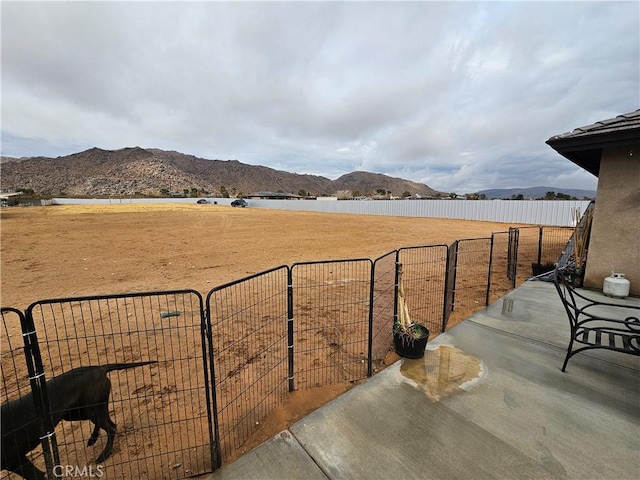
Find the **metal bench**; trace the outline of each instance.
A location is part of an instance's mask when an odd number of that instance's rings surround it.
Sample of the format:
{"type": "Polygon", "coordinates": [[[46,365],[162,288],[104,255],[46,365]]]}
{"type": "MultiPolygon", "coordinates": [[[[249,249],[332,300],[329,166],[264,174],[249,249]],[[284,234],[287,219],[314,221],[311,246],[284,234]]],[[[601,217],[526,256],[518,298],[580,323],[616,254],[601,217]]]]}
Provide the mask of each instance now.
{"type": "Polygon", "coordinates": [[[554,272],[554,283],[567,313],[571,329],[571,337],[562,369],[564,373],[569,359],[574,355],[585,350],[598,349],[606,349],[633,355],[640,355],[640,306],[597,301],[587,297],[582,293],[578,293],[574,287],[570,269],[557,268],[554,272]]]}

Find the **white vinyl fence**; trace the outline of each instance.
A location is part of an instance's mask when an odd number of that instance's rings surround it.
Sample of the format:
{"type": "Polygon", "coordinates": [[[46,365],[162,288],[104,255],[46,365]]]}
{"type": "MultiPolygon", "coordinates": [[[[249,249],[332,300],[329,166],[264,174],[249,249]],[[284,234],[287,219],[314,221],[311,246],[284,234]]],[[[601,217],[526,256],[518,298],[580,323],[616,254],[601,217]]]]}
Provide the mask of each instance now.
{"type": "MultiPolygon", "coordinates": [[[[515,200],[511,201],[495,200],[354,200],[328,201],[304,200],[267,200],[247,199],[250,208],[265,208],[298,211],[310,211],[328,213],[443,218],[552,226],[575,226],[575,213],[578,209],[580,214],[584,213],[590,201],[552,200],[515,200]]],[[[54,198],[51,203],[60,205],[81,204],[169,203],[195,203],[198,198],[126,198],[92,199],[54,198]]],[[[231,198],[207,198],[208,203],[228,206],[234,200],[231,198]]]]}

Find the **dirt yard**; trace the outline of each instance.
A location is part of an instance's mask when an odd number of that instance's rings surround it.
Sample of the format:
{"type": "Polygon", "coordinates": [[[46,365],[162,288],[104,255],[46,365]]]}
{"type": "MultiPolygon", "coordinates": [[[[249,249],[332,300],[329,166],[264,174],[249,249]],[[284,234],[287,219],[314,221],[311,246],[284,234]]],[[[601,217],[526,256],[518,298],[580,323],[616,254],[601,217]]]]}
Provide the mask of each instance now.
{"type": "MultiPolygon", "coordinates": [[[[355,258],[374,258],[401,247],[441,244],[449,244],[458,239],[490,236],[491,232],[506,231],[510,225],[496,223],[439,219],[327,214],[248,208],[244,209],[218,205],[174,204],[130,204],[126,205],[26,207],[0,209],[1,269],[0,306],[23,310],[33,302],[46,299],[92,295],[179,289],[195,289],[204,296],[214,287],[274,267],[307,261],[355,258]]],[[[244,452],[285,428],[290,424],[348,389],[351,385],[332,385],[326,388],[296,391],[266,419],[237,454],[244,452]]],[[[387,361],[394,362],[398,358],[391,354],[387,361]]]]}
{"type": "Polygon", "coordinates": [[[126,204],[101,206],[67,206],[8,208],[0,209],[1,271],[0,305],[22,308],[37,300],[73,296],[184,288],[194,289],[205,294],[213,287],[269,268],[301,261],[328,260],[351,258],[375,258],[399,247],[450,243],[457,239],[489,236],[494,231],[506,231],[510,225],[498,223],[441,219],[329,214],[208,205],[172,204],[126,204]]]}

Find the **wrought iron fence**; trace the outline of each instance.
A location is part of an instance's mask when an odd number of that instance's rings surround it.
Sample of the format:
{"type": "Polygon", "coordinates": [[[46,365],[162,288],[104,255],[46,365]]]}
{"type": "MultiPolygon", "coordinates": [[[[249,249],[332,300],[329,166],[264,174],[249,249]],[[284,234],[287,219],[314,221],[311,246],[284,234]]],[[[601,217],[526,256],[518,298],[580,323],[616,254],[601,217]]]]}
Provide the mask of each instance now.
{"type": "Polygon", "coordinates": [[[21,311],[13,308],[0,308],[0,314],[2,321],[2,331],[0,338],[3,349],[1,357],[2,394],[1,430],[2,440],[0,459],[2,468],[28,477],[38,473],[36,465],[43,466],[49,477],[53,479],[53,466],[59,463],[56,439],[51,420],[47,414],[49,403],[41,357],[34,326],[21,311]],[[8,352],[4,350],[4,346],[10,347],[8,352]]]}
{"type": "Polygon", "coordinates": [[[290,387],[293,354],[290,350],[291,343],[289,267],[283,266],[217,287],[208,294],[206,302],[211,323],[213,356],[215,360],[215,377],[217,434],[222,460],[228,461],[242,451],[248,439],[258,431],[260,423],[287,397],[290,387]]]}
{"type": "Polygon", "coordinates": [[[397,251],[394,250],[377,258],[373,263],[371,298],[371,304],[370,355],[367,375],[369,376],[384,368],[387,356],[392,348],[393,342],[391,319],[393,319],[396,294],[395,288],[396,280],[397,251]]]}
{"type": "Polygon", "coordinates": [[[486,302],[487,305],[495,301],[503,296],[515,287],[515,265],[513,258],[515,247],[512,247],[512,237],[511,232],[497,232],[492,234],[491,241],[491,253],[489,271],[490,278],[488,294],[486,302]]]}
{"type": "Polygon", "coordinates": [[[574,232],[574,228],[562,227],[552,227],[542,226],[540,229],[540,238],[538,252],[538,258],[537,263],[544,269],[552,269],[553,265],[558,261],[563,250],[566,246],[574,232]]]}
{"type": "Polygon", "coordinates": [[[56,380],[47,382],[48,403],[43,417],[53,419],[60,465],[93,465],[97,456],[104,475],[110,478],[184,478],[211,471],[216,463],[214,444],[209,380],[211,359],[207,353],[202,298],[196,291],[171,291],[138,294],[114,295],[41,301],[33,304],[26,311],[27,321],[38,334],[37,342],[42,353],[43,377],[56,380]],[[63,420],[93,420],[96,430],[92,433],[79,421],[59,422],[63,420]],[[117,425],[118,430],[116,444],[111,447],[109,430],[117,425]],[[107,419],[100,413],[87,413],[79,408],[98,411],[101,403],[107,410],[107,419]],[[94,398],[84,393],[90,391],[102,392],[106,376],[106,391],[94,398]],[[78,369],[91,366],[96,371],[90,375],[83,374],[78,369]],[[155,362],[134,368],[135,362],[155,362]]]}
{"type": "Polygon", "coordinates": [[[490,275],[492,238],[479,238],[477,239],[466,239],[456,241],[452,247],[453,263],[453,274],[455,278],[451,295],[450,314],[446,320],[446,327],[451,328],[468,316],[487,304],[487,298],[491,279],[490,275]]]}
{"type": "MultiPolygon", "coordinates": [[[[402,265],[405,300],[411,319],[415,323],[419,323],[427,327],[432,335],[444,331],[444,314],[447,285],[448,259],[448,248],[445,244],[432,246],[412,247],[399,249],[397,255],[397,263],[402,265]]],[[[397,303],[393,312],[397,314],[397,303]]]]}
{"type": "Polygon", "coordinates": [[[489,238],[459,240],[451,244],[400,248],[377,258],[299,263],[274,268],[212,289],[204,302],[199,292],[188,290],[47,300],[33,303],[24,314],[16,309],[2,308],[2,410],[12,400],[33,394],[44,450],[35,450],[30,458],[43,471],[60,464],[89,465],[106,445],[104,433],[96,442],[84,423],[73,421],[50,425],[59,406],[49,397],[46,378],[51,379],[79,367],[132,362],[158,362],[110,373],[111,393],[108,409],[119,429],[113,453],[104,463],[104,474],[116,478],[183,478],[211,471],[236,457],[261,439],[263,422],[297,390],[309,390],[335,384],[349,384],[363,379],[382,369],[392,348],[392,324],[398,312],[398,271],[402,268],[404,300],[413,321],[425,324],[434,336],[501,296],[530,275],[532,264],[560,258],[569,229],[538,227],[495,233],[489,238]]]}
{"type": "Polygon", "coordinates": [[[537,226],[521,227],[516,229],[518,236],[516,246],[517,257],[516,259],[515,282],[514,286],[523,282],[532,276],[532,265],[537,263],[540,256],[540,247],[542,242],[541,237],[543,232],[541,227],[537,226]]]}
{"type": "Polygon", "coordinates": [[[293,347],[295,361],[293,374],[294,388],[304,390],[338,383],[351,382],[366,378],[368,372],[370,319],[371,283],[372,262],[369,258],[326,262],[295,263],[291,269],[291,280],[293,300],[294,338],[293,347]]]}

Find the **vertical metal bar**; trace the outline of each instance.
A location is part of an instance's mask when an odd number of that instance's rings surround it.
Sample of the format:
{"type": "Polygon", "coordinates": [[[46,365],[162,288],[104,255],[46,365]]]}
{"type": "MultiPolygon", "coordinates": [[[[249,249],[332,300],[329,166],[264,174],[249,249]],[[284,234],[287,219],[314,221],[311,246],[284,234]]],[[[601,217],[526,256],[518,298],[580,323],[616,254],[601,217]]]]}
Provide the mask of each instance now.
{"type": "Polygon", "coordinates": [[[375,276],[375,272],[376,262],[372,262],[371,267],[370,283],[369,288],[369,308],[368,331],[368,337],[367,370],[367,377],[371,377],[373,373],[372,371],[373,343],[373,328],[374,306],[374,294],[375,276]]]}
{"type": "Polygon", "coordinates": [[[492,232],[491,238],[489,258],[487,285],[486,293],[485,306],[489,306],[490,296],[491,283],[492,271],[493,258],[494,240],[494,235],[492,232]]]}
{"type": "Polygon", "coordinates": [[[539,226],[538,250],[537,261],[538,265],[541,265],[542,256],[543,242],[543,226],[539,226]]]}
{"type": "Polygon", "coordinates": [[[451,302],[451,311],[453,312],[455,309],[455,303],[457,275],[458,264],[459,248],[459,240],[454,242],[455,247],[454,256],[453,279],[452,283],[451,302]]]}
{"type": "Polygon", "coordinates": [[[445,312],[443,321],[442,332],[446,331],[448,320],[454,309],[456,282],[457,259],[458,241],[456,241],[447,247],[447,262],[445,278],[446,287],[445,296],[445,312]],[[452,257],[456,257],[453,260],[452,257]]]}
{"type": "Polygon", "coordinates": [[[513,260],[513,266],[512,285],[512,289],[515,289],[516,285],[517,275],[518,258],[519,240],[519,229],[515,228],[514,231],[514,237],[513,260]]]}
{"type": "Polygon", "coordinates": [[[399,272],[401,267],[400,260],[400,249],[396,253],[394,281],[394,298],[393,321],[393,329],[395,330],[396,326],[398,323],[398,308],[399,276],[399,272]]]}
{"type": "Polygon", "coordinates": [[[515,271],[514,266],[516,255],[516,250],[517,250],[515,237],[516,235],[517,229],[511,227],[509,228],[508,249],[508,278],[511,283],[511,288],[513,288],[515,283],[515,271]]]}
{"type": "Polygon", "coordinates": [[[54,478],[54,467],[59,464],[59,456],[54,427],[50,413],[50,407],[47,392],[43,365],[39,349],[35,326],[30,308],[25,315],[21,315],[21,324],[25,349],[25,357],[30,380],[36,414],[40,421],[41,425],[41,442],[45,463],[46,470],[48,478],[54,478]]]}
{"type": "Polygon", "coordinates": [[[444,276],[444,289],[443,296],[444,294],[443,305],[443,309],[441,327],[441,333],[444,333],[446,330],[446,326],[448,318],[448,304],[449,278],[450,256],[450,251],[449,253],[450,246],[446,244],[446,260],[444,276]]]}
{"type": "Polygon", "coordinates": [[[217,398],[215,388],[215,369],[210,306],[208,296],[206,309],[203,308],[202,300],[200,303],[201,309],[201,336],[204,367],[204,374],[206,398],[209,437],[210,441],[210,453],[213,471],[220,467],[222,463],[220,446],[217,405],[217,398]],[[208,371],[210,371],[211,380],[211,386],[209,383],[209,376],[208,371]]]}
{"type": "Polygon", "coordinates": [[[517,271],[517,263],[519,239],[519,229],[512,227],[509,228],[508,251],[508,265],[507,269],[508,275],[508,279],[511,280],[511,289],[515,288],[516,283],[517,271]]]}
{"type": "Polygon", "coordinates": [[[288,369],[289,391],[291,392],[295,391],[294,376],[294,317],[293,319],[294,311],[294,301],[293,297],[294,293],[293,288],[293,279],[292,268],[287,267],[287,276],[288,280],[287,293],[287,308],[288,312],[287,314],[288,348],[288,369]]]}

